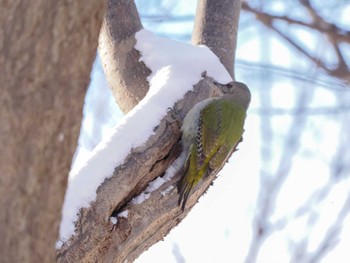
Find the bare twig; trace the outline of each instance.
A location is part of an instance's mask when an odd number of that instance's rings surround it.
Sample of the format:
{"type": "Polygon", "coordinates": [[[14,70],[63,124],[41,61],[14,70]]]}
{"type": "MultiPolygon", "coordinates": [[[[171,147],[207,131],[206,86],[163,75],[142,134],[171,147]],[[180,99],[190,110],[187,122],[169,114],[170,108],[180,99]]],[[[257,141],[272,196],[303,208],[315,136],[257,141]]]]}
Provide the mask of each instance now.
{"type": "Polygon", "coordinates": [[[285,15],[281,16],[271,14],[252,7],[246,2],[243,2],[242,9],[254,14],[258,20],[264,24],[268,28],[274,31],[295,48],[318,66],[327,72],[327,74],[343,79],[349,82],[350,80],[350,71],[349,67],[346,63],[344,56],[339,48],[339,43],[345,43],[350,44],[350,31],[345,30],[340,28],[336,25],[328,22],[313,8],[308,0],[299,0],[305,9],[306,8],[313,21],[309,22],[300,21],[285,15]],[[297,37],[286,33],[280,29],[276,21],[283,21],[292,25],[296,25],[317,31],[327,37],[330,45],[336,53],[338,61],[337,66],[329,65],[323,57],[312,55],[311,53],[301,41],[296,41],[297,37]]]}
{"type": "Polygon", "coordinates": [[[288,16],[281,16],[267,13],[252,7],[245,1],[242,4],[242,10],[255,14],[256,18],[263,23],[272,24],[273,21],[283,21],[289,24],[293,25],[297,25],[309,28],[325,34],[330,35],[338,42],[350,43],[350,31],[345,30],[341,28],[334,24],[321,20],[326,23],[320,23],[314,22],[308,23],[303,21],[297,20],[288,16]]]}

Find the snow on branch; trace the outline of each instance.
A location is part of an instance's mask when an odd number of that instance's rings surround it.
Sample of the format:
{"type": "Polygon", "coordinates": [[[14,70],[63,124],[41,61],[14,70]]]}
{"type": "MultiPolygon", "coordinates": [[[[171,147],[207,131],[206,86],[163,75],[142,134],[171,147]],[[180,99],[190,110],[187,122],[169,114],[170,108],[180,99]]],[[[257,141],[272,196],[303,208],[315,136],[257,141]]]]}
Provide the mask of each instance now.
{"type": "Polygon", "coordinates": [[[148,247],[162,238],[185,216],[201,195],[209,186],[215,175],[213,175],[197,186],[188,202],[187,210],[183,214],[177,204],[178,198],[176,184],[181,175],[182,158],[170,166],[181,153],[180,132],[181,121],[194,104],[209,97],[221,95],[221,90],[212,82],[229,83],[232,79],[217,57],[205,46],[197,46],[160,38],[145,30],[141,30],[136,35],[137,42],[136,47],[140,52],[142,61],[151,69],[152,73],[149,77],[150,88],[144,99],[119,122],[113,130],[93,151],[86,163],[70,173],[69,185],[66,195],[60,232],[61,243],[58,252],[58,262],[79,262],[108,260],[113,258],[114,263],[133,260],[148,247]],[[142,199],[134,201],[137,196],[142,199]]]}

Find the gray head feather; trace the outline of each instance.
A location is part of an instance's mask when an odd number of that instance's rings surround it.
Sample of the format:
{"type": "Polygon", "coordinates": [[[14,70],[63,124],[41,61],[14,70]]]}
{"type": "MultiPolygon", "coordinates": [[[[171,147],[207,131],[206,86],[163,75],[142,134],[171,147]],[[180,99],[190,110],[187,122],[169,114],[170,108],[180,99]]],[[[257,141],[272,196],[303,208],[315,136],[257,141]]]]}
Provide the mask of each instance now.
{"type": "Polygon", "coordinates": [[[249,88],[244,83],[238,82],[233,81],[223,86],[223,92],[225,93],[224,97],[227,97],[234,100],[242,105],[247,109],[250,103],[251,99],[251,94],[249,88]]]}

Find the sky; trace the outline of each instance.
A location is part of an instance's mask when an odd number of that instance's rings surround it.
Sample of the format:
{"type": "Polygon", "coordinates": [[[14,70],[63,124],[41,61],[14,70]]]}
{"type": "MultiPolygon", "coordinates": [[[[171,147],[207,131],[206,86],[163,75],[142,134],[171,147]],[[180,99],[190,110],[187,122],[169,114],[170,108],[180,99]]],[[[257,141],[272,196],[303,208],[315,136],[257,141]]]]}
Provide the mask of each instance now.
{"type": "MultiPolygon", "coordinates": [[[[320,82],[311,83],[309,78],[317,78],[317,69],[273,35],[258,26],[250,26],[239,32],[236,70],[237,80],[247,83],[253,95],[245,127],[244,141],[240,145],[239,149],[220,173],[214,184],[178,227],[174,228],[166,238],[152,247],[138,258],[136,263],[159,262],[244,262],[254,237],[254,227],[266,204],[270,204],[268,216],[263,222],[269,231],[259,251],[256,262],[303,262],[292,257],[294,250],[305,256],[305,263],[312,260],[312,252],[316,251],[341,212],[350,188],[349,169],[341,160],[349,160],[350,152],[342,147],[350,140],[348,132],[350,120],[349,112],[317,114],[322,109],[335,110],[341,105],[347,106],[350,94],[334,85],[324,85],[320,82]],[[255,69],[246,65],[262,63],[269,63],[279,68],[296,68],[307,73],[308,78],[296,80],[273,70],[255,69]],[[307,108],[308,114],[300,114],[296,117],[291,113],[307,108]],[[340,167],[337,171],[333,168],[336,164],[340,167]],[[281,186],[274,188],[277,181],[281,186]],[[264,110],[273,114],[264,114],[264,110]],[[333,188],[328,187],[331,181],[333,188]]],[[[116,164],[116,160],[104,159],[104,164],[98,157],[101,152],[108,155],[108,145],[117,144],[127,149],[127,145],[120,143],[130,139],[112,139],[127,131],[135,130],[134,125],[143,112],[152,112],[153,118],[148,118],[150,126],[142,133],[146,136],[162,115],[162,110],[174,101],[163,104],[164,98],[155,98],[160,89],[164,95],[172,85],[183,88],[184,93],[189,87],[177,81],[184,80],[188,83],[196,83],[203,68],[197,68],[198,64],[206,68],[212,68],[214,77],[223,73],[215,60],[193,64],[189,75],[188,67],[180,64],[179,54],[185,57],[193,54],[193,47],[181,43],[158,39],[148,34],[149,45],[140,45],[144,40],[141,36],[139,48],[144,50],[146,64],[152,68],[152,88],[146,99],[124,119],[109,91],[98,58],[95,64],[84,110],[84,123],[79,141],[80,146],[70,176],[71,198],[67,192],[68,213],[67,226],[74,220],[74,209],[87,203],[95,197],[93,191],[116,164]],[[76,200],[80,178],[90,166],[106,169],[101,178],[92,180],[91,191],[82,193],[76,200]],[[155,57],[145,55],[158,51],[167,55],[167,65],[155,57]],[[172,53],[174,45],[183,52],[172,53]],[[152,103],[157,104],[161,108],[153,108],[152,103]],[[176,66],[183,70],[177,71],[176,66]]],[[[339,245],[319,262],[345,262],[350,255],[348,248],[350,244],[350,224],[347,223],[333,241],[339,245]]],[[[156,24],[144,22],[144,26],[161,36],[177,38],[184,32],[192,32],[192,22],[156,24]]],[[[188,2],[180,1],[171,10],[182,15],[193,14],[195,10],[195,1],[188,2]]],[[[61,234],[66,237],[73,231],[71,227],[62,227],[61,234]]],[[[207,51],[198,51],[201,57],[209,57],[207,51]]],[[[127,152],[119,152],[119,161],[127,152]]],[[[344,222],[350,222],[348,216],[344,215],[344,222]]]]}

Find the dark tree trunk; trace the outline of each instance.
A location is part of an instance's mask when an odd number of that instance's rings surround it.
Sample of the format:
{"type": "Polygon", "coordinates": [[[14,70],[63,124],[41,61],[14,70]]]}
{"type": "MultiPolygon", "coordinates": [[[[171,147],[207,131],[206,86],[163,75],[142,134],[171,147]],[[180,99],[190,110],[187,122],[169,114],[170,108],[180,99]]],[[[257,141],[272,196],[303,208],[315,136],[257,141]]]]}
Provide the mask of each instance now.
{"type": "Polygon", "coordinates": [[[81,122],[83,101],[96,51],[99,31],[104,10],[104,1],[69,1],[41,0],[33,1],[15,0],[9,1],[1,0],[0,23],[1,28],[0,35],[0,159],[0,248],[1,262],[55,262],[55,243],[58,237],[58,228],[61,217],[61,211],[67,178],[73,154],[75,150],[81,122]]]}

